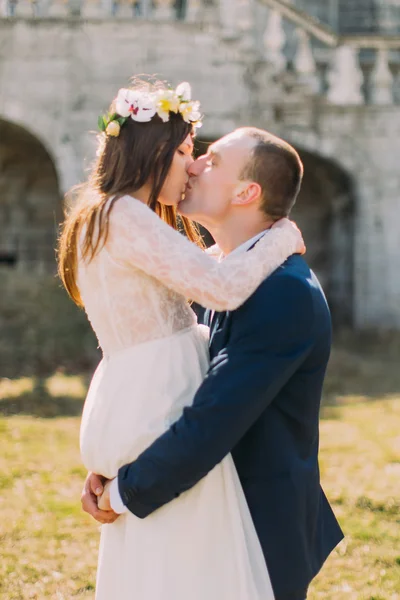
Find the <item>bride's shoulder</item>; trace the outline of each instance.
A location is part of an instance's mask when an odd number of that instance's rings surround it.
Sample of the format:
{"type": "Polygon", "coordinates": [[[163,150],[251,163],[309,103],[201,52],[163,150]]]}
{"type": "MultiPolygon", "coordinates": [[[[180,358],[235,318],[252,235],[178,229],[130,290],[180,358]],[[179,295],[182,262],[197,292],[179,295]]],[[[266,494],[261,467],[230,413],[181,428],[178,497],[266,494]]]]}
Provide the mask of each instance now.
{"type": "Polygon", "coordinates": [[[121,224],[126,226],[126,225],[134,223],[137,225],[148,223],[158,217],[146,204],[132,196],[128,195],[125,195],[115,199],[114,203],[110,198],[110,205],[112,202],[108,216],[111,226],[121,224]]]}
{"type": "Polygon", "coordinates": [[[133,196],[127,194],[115,199],[111,197],[109,201],[112,206],[111,215],[114,211],[116,215],[117,214],[125,213],[146,212],[150,211],[149,207],[144,203],[133,196]]]}

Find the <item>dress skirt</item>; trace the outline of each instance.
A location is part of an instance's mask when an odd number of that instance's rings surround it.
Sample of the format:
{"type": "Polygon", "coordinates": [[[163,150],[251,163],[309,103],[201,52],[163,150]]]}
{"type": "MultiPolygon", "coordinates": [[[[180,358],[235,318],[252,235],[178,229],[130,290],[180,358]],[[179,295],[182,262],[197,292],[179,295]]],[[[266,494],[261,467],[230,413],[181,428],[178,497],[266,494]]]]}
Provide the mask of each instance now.
{"type": "MultiPolygon", "coordinates": [[[[231,455],[229,455],[196,485],[146,518],[140,519],[128,511],[111,524],[102,525],[96,587],[96,600],[274,600],[267,567],[231,455]]],[[[93,377],[84,408],[81,430],[81,455],[87,469],[110,478],[116,477],[119,467],[132,461],[179,418],[184,407],[190,404],[207,371],[209,363],[207,329],[202,326],[195,326],[168,337],[130,347],[102,359],[93,377]]]]}

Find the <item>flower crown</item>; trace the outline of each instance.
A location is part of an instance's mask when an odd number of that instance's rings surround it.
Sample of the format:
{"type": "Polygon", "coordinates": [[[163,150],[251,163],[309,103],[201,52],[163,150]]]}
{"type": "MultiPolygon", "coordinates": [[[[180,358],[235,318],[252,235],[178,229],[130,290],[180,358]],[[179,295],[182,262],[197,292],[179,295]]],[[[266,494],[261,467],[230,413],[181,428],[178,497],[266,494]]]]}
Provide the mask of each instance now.
{"type": "Polygon", "coordinates": [[[183,81],[175,90],[169,89],[160,90],[153,92],[137,91],[123,88],[119,90],[115,103],[115,113],[109,113],[104,116],[100,116],[98,120],[98,124],[100,131],[110,136],[118,137],[120,133],[121,128],[130,116],[134,121],[143,123],[148,122],[157,114],[161,118],[163,122],[168,122],[170,118],[170,112],[181,115],[184,121],[188,123],[192,123],[194,127],[200,127],[201,123],[200,102],[191,100],[191,87],[189,83],[183,81]]]}

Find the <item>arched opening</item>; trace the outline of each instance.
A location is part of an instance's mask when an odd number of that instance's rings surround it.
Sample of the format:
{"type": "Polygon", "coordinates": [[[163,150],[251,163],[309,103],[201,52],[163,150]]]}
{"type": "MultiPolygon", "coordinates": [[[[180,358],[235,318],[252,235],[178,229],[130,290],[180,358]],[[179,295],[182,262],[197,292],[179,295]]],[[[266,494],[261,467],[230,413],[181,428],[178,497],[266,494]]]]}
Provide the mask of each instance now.
{"type": "MultiPolygon", "coordinates": [[[[353,268],[354,246],[354,224],[355,202],[351,178],[343,169],[332,161],[298,148],[305,168],[303,183],[299,197],[291,215],[303,232],[307,246],[306,260],[318,277],[327,297],[335,324],[351,326],[353,321],[353,268]]],[[[196,142],[195,152],[196,156],[205,153],[209,144],[216,140],[199,138],[196,142]]],[[[206,234],[205,239],[208,244],[212,243],[211,235],[206,234]]]]}
{"type": "Polygon", "coordinates": [[[54,251],[59,222],[62,218],[62,206],[57,174],[53,161],[45,147],[36,137],[20,126],[0,119],[0,267],[9,268],[28,269],[32,271],[51,272],[55,267],[55,255],[54,251]]]}
{"type": "Polygon", "coordinates": [[[304,165],[304,177],[301,192],[292,213],[293,218],[302,230],[307,246],[307,261],[319,279],[327,297],[335,324],[340,325],[353,325],[353,282],[355,202],[352,181],[348,173],[332,161],[306,151],[298,149],[304,165]]]}

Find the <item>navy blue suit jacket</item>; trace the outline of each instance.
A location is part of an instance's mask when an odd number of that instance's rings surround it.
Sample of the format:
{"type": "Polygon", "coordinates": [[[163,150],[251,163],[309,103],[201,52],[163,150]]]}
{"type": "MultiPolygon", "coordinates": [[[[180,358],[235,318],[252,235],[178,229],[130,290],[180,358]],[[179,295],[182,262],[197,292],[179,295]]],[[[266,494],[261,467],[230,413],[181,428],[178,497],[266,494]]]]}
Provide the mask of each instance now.
{"type": "Polygon", "coordinates": [[[294,255],[259,287],[250,299],[236,311],[216,314],[212,320],[210,345],[211,363],[209,371],[194,399],[193,405],[186,408],[181,418],[132,463],[121,468],[118,477],[120,495],[131,512],[142,519],[193,486],[231,451],[263,550],[276,597],[295,597],[303,592],[343,535],[320,485],[318,458],[319,430],[319,414],[322,386],[331,346],[331,321],[327,303],[317,280],[301,256],[294,255]]]}

